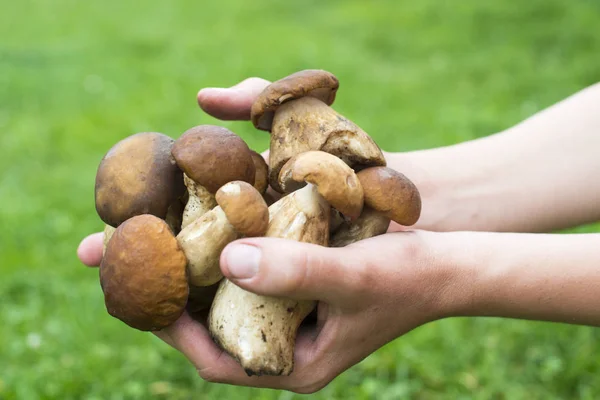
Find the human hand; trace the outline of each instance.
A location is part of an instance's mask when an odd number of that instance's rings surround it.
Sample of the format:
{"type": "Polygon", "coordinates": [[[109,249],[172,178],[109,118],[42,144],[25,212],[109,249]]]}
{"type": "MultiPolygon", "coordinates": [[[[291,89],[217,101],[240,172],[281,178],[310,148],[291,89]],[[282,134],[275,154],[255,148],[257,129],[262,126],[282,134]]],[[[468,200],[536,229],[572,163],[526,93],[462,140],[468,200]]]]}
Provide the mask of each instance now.
{"type": "MultiPolygon", "coordinates": [[[[335,318],[327,325],[332,310],[337,317],[342,316],[339,306],[350,306],[346,298],[353,297],[346,287],[339,287],[340,295],[332,298],[338,301],[329,303],[317,296],[308,298],[322,300],[319,309],[319,322],[316,328],[305,332],[299,336],[298,343],[296,368],[293,377],[279,378],[248,378],[238,364],[214,345],[205,327],[185,314],[171,327],[157,334],[162,339],[188,356],[205,379],[254,386],[280,387],[303,392],[317,390],[338,374],[396,336],[395,329],[391,329],[388,323],[383,324],[389,329],[377,329],[376,335],[368,335],[363,346],[356,346],[351,342],[364,340],[360,336],[375,325],[370,322],[360,324],[349,331],[344,331],[343,336],[353,333],[354,337],[348,337],[346,342],[340,344],[331,340],[338,334],[323,332],[332,337],[324,337],[339,347],[332,347],[315,341],[316,337],[324,338],[321,329],[331,325],[346,324],[345,318],[335,318]],[[340,358],[338,353],[344,352],[344,343],[357,351],[340,358]],[[312,357],[320,348],[322,353],[319,359],[312,357]],[[333,368],[328,365],[335,359],[339,363],[333,368]],[[321,374],[315,373],[315,366],[321,369],[321,374]]],[[[204,89],[198,93],[198,101],[202,109],[217,118],[243,120],[249,119],[251,106],[255,98],[270,82],[258,78],[250,78],[231,88],[225,89],[216,88],[204,89]]],[[[82,242],[78,250],[78,256],[84,264],[91,266],[99,265],[102,257],[102,232],[88,236],[82,242]]],[[[278,249],[281,262],[288,257],[289,246],[305,246],[302,244],[286,242],[273,246],[278,249]]],[[[367,311],[357,308],[348,309],[351,316],[360,315],[363,323],[372,313],[368,305],[363,305],[367,311]]],[[[335,289],[335,285],[323,284],[317,288],[313,288],[315,293],[335,289]]],[[[279,290],[281,295],[294,298],[302,293],[287,293],[285,288],[275,288],[269,290],[279,290]]],[[[310,245],[311,249],[298,250],[299,256],[306,251],[320,251],[324,249],[310,245]]],[[[361,292],[366,289],[356,285],[355,289],[361,292]]],[[[263,292],[259,288],[258,293],[268,294],[268,290],[263,292]]],[[[288,261],[288,265],[293,268],[295,264],[288,261]]],[[[242,282],[240,286],[251,289],[242,282]]],[[[426,322],[428,318],[424,317],[420,323],[426,322]]],[[[348,323],[352,324],[352,318],[348,317],[348,323]]],[[[328,249],[335,253],[341,250],[328,249]]],[[[262,154],[268,158],[268,151],[262,154]]],[[[308,297],[310,291],[303,294],[308,297]]],[[[349,277],[339,276],[345,280],[349,277]]],[[[403,329],[411,330],[412,326],[403,329]]],[[[378,241],[372,242],[377,246],[378,241]]]]}
{"type": "MultiPolygon", "coordinates": [[[[227,246],[221,256],[221,267],[225,276],[240,287],[259,294],[297,299],[319,300],[317,324],[302,326],[296,341],[294,372],[288,377],[249,377],[235,360],[221,350],[212,340],[206,327],[185,313],[176,323],[156,334],[166,342],[183,353],[197,369],[202,378],[209,381],[248,386],[284,389],[302,393],[310,393],[319,390],[341,373],[393,339],[423,324],[447,315],[450,311],[450,302],[446,300],[447,289],[454,281],[450,263],[443,263],[431,246],[431,234],[424,232],[400,232],[369,239],[340,249],[271,238],[242,239],[227,246]],[[249,277],[251,271],[255,271],[254,277],[249,277]]],[[[80,249],[80,258],[89,264],[91,248],[101,243],[101,236],[84,240],[80,249]]]]}

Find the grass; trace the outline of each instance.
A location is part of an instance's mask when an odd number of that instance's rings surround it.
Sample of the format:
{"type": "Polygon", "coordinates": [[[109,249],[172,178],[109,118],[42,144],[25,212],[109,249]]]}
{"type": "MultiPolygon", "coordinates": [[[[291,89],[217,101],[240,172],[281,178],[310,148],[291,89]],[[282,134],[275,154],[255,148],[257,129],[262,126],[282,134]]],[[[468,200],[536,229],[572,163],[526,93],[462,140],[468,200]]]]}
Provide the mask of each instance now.
{"type": "MultiPolygon", "coordinates": [[[[98,161],[112,144],[133,132],[153,130],[177,137],[189,127],[204,123],[217,123],[235,130],[256,150],[267,148],[268,136],[241,122],[218,122],[200,112],[194,100],[199,87],[230,85],[253,74],[273,80],[304,68],[323,68],[334,72],[342,82],[335,108],[358,123],[387,151],[402,151],[450,144],[497,132],[600,79],[600,39],[597,22],[600,15],[600,3],[590,0],[537,0],[528,2],[363,0],[294,2],[227,0],[216,2],[182,1],[123,1],[85,2],[70,0],[0,0],[0,321],[0,399],[130,399],[169,398],[284,399],[301,398],[286,392],[231,387],[203,382],[184,358],[150,335],[131,330],[106,314],[96,271],[81,267],[74,254],[79,238],[102,227],[93,207],[93,182],[98,161]]],[[[600,397],[600,331],[591,328],[545,323],[489,319],[452,319],[429,324],[386,346],[341,376],[313,398],[318,399],[565,399],[592,399],[600,397]]],[[[600,225],[590,225],[574,231],[600,231],[600,225]]]]}

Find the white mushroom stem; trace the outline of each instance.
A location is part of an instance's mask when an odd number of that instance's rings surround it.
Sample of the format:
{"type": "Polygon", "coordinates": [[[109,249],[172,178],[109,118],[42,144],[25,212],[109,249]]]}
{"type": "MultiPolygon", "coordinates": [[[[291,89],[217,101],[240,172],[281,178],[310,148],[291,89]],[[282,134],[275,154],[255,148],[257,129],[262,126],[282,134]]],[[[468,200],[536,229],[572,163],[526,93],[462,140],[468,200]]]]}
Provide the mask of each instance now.
{"type": "Polygon", "coordinates": [[[203,215],[213,209],[217,204],[214,195],[211,193],[204,187],[198,184],[190,178],[184,173],[184,183],[188,190],[189,198],[183,212],[181,227],[183,229],[203,215]]]}
{"type": "Polygon", "coordinates": [[[177,237],[179,243],[188,260],[188,271],[190,284],[197,286],[209,286],[219,281],[222,277],[221,271],[219,265],[220,254],[227,244],[239,238],[240,235],[231,224],[227,218],[221,207],[217,206],[205,213],[181,230],[177,237]]]}
{"type": "MultiPolygon", "coordinates": [[[[248,375],[289,375],[293,369],[294,349],[297,330],[300,324],[316,305],[316,301],[300,301],[256,295],[240,288],[225,278],[221,283],[212,305],[209,317],[209,329],[216,342],[239,362],[248,375]]],[[[310,184],[281,199],[269,207],[270,221],[266,236],[282,238],[326,246],[328,242],[330,207],[313,185],[310,184]]]]}
{"type": "Polygon", "coordinates": [[[222,277],[219,262],[221,252],[227,244],[243,235],[256,236],[261,236],[267,231],[269,215],[267,206],[260,193],[251,184],[241,181],[233,181],[222,186],[215,195],[215,200],[219,205],[204,214],[184,228],[177,237],[178,241],[188,260],[188,271],[191,284],[195,286],[207,286],[217,283],[222,277]]]}

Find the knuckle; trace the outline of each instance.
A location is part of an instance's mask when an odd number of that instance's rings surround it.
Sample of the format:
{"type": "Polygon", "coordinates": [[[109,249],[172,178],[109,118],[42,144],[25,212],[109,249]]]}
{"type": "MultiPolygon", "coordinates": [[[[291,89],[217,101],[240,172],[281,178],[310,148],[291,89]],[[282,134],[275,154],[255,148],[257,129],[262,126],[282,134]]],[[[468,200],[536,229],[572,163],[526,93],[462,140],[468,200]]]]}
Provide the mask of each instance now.
{"type": "Polygon", "coordinates": [[[345,274],[346,286],[353,296],[366,296],[377,286],[378,282],[381,278],[377,268],[378,268],[377,264],[368,260],[360,260],[362,261],[354,262],[347,266],[349,271],[345,274]]]}
{"type": "Polygon", "coordinates": [[[301,252],[295,259],[292,266],[287,284],[287,289],[288,293],[296,293],[300,292],[308,286],[310,281],[310,272],[311,264],[310,255],[306,252],[301,252]]]}

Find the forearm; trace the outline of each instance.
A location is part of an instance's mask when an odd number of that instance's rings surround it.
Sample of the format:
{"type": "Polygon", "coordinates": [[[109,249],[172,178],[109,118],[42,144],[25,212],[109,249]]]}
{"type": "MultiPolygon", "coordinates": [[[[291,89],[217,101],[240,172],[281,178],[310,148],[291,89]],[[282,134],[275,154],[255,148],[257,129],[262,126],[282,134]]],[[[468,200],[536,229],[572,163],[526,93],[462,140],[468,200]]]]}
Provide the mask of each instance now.
{"type": "Polygon", "coordinates": [[[518,125],[501,133],[480,139],[444,148],[388,155],[389,164],[413,179],[420,189],[423,197],[423,212],[418,228],[441,231],[470,230],[532,232],[546,232],[600,220],[600,182],[597,177],[600,166],[600,89],[600,85],[595,85],[537,114],[518,125]]]}
{"type": "Polygon", "coordinates": [[[450,305],[450,315],[461,316],[487,316],[526,319],[600,326],[600,234],[584,234],[574,235],[483,233],[465,233],[451,233],[441,245],[447,248],[442,254],[456,254],[455,258],[446,259],[457,272],[447,293],[446,304],[450,305]]]}

